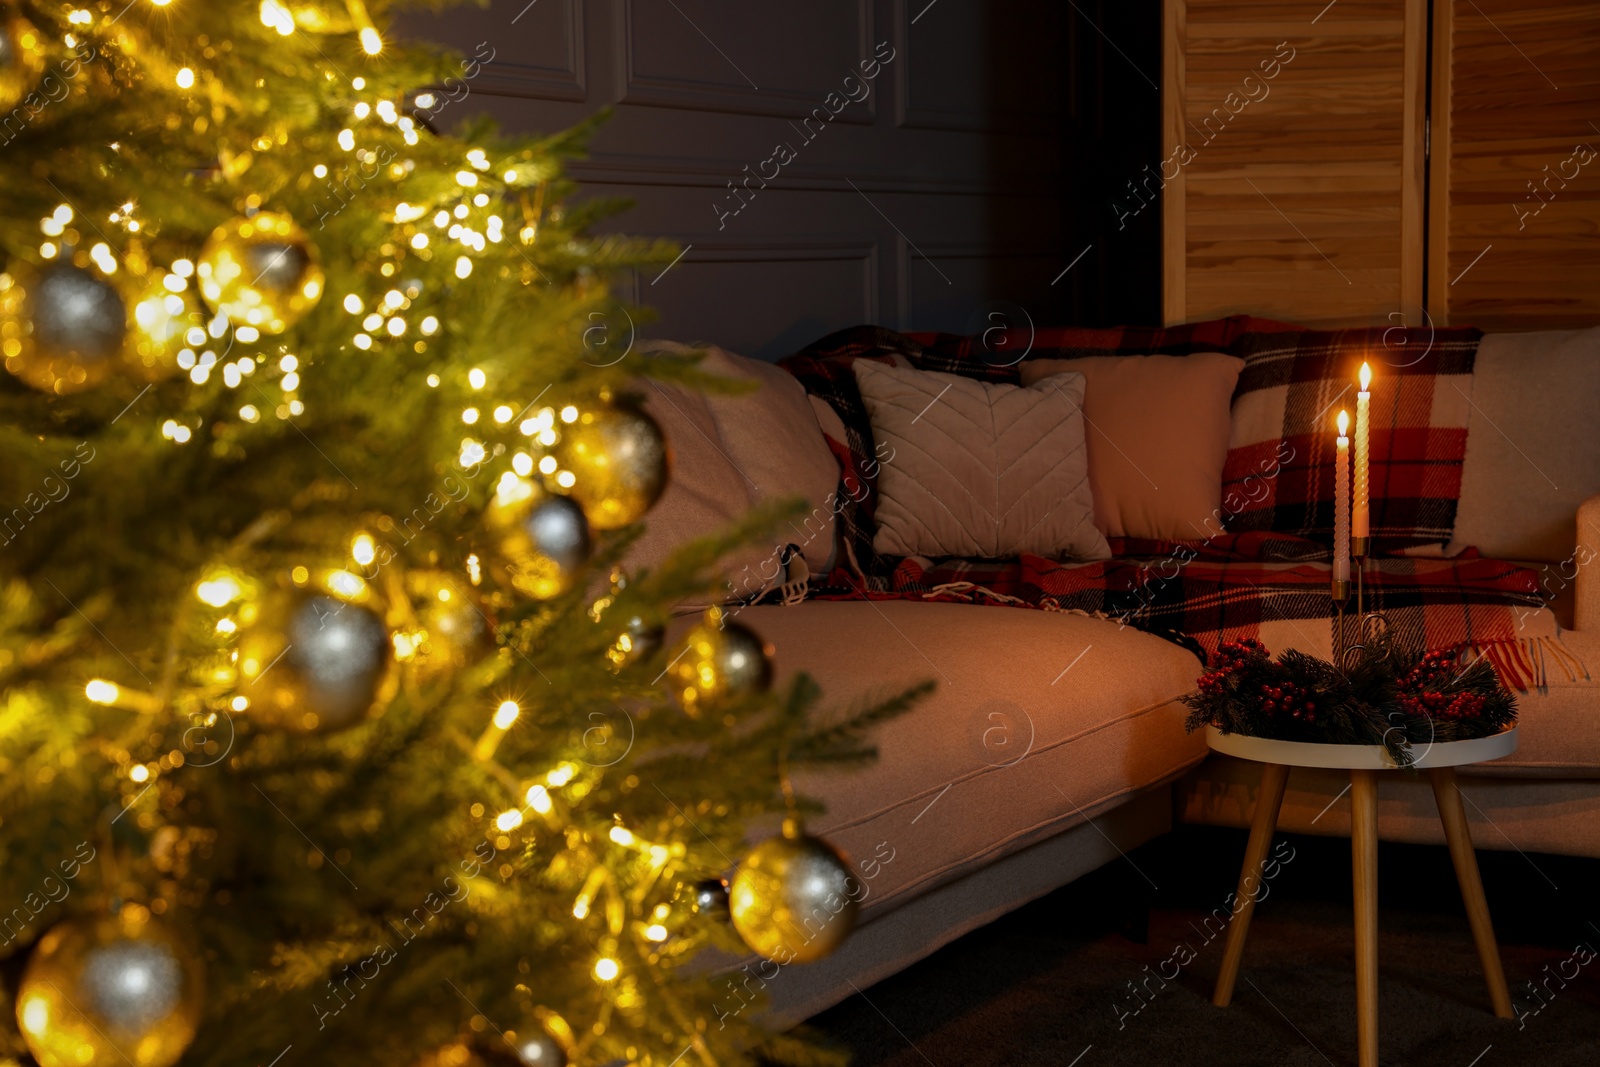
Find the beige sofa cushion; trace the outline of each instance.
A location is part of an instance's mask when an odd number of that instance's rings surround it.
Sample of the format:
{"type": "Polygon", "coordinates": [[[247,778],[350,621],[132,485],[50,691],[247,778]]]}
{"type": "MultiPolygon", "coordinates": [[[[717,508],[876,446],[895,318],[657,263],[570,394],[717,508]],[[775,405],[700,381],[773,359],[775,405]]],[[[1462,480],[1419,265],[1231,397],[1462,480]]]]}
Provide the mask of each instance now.
{"type": "MultiPolygon", "coordinates": [[[[662,495],[645,517],[645,530],[630,548],[623,565],[631,571],[659,566],[675,549],[692,540],[716,534],[731,525],[750,508],[752,502],[746,484],[727,456],[714,419],[703,395],[649,380],[642,384],[646,409],[661,427],[672,454],[671,474],[662,495]]],[[[730,584],[744,572],[758,570],[768,550],[754,546],[724,561],[723,576],[730,584]]],[[[680,606],[687,609],[721,601],[721,596],[695,599],[680,606]]]]}
{"type": "Polygon", "coordinates": [[[933,678],[938,689],[914,709],[874,731],[881,758],[871,769],[806,770],[796,775],[797,789],[826,803],[828,810],[810,826],[841,847],[864,878],[869,913],[929,890],[1089,819],[1197,763],[1207,752],[1202,735],[1185,733],[1179,696],[1192,690],[1200,668],[1194,656],[1170,642],[1111,622],[1073,614],[945,603],[810,601],[795,607],[746,608],[737,618],[775,644],[780,676],[806,670],[824,687],[824,709],[849,707],[869,694],[887,695],[911,683],[933,678]]]}
{"type": "MultiPolygon", "coordinates": [[[[722,570],[729,589],[718,601],[746,599],[782,581],[779,553],[785,544],[799,544],[811,570],[824,571],[830,566],[835,538],[832,499],[840,474],[803,389],[795,379],[777,367],[710,346],[700,367],[711,374],[755,382],[756,390],[735,396],[703,394],[646,379],[641,383],[647,410],[659,421],[673,454],[672,474],[662,497],[646,516],[646,530],[632,548],[625,563],[632,568],[656,566],[684,542],[722,532],[757,503],[774,498],[803,498],[809,510],[773,534],[770,543],[753,545],[728,557],[722,570]]],[[[701,350],[670,342],[654,342],[647,352],[687,353],[701,350]]],[[[704,600],[681,604],[684,609],[704,607],[704,600]]]]}
{"type": "Polygon", "coordinates": [[[852,366],[878,446],[888,448],[879,476],[873,547],[880,555],[1003,558],[1026,552],[1054,558],[1104,559],[1110,549],[1093,522],[1093,502],[1089,485],[1082,410],[1083,378],[1066,374],[1031,388],[981,382],[954,375],[890,367],[859,359],[852,366]]]}
{"type": "Polygon", "coordinates": [[[1081,373],[1086,379],[1084,410],[1087,423],[1089,471],[1098,526],[1105,535],[1160,539],[1203,539],[1221,527],[1222,474],[1229,446],[1231,398],[1244,361],[1221,353],[1200,353],[1182,357],[1164,355],[1089,357],[1079,359],[1026,361],[1020,365],[1021,383],[1026,386],[1060,373],[1081,373]]]}
{"type": "Polygon", "coordinates": [[[1572,557],[1577,507],[1600,491],[1600,435],[1594,428],[1600,404],[1600,327],[1587,330],[1488,334],[1481,340],[1475,362],[1461,492],[1450,553],[1471,545],[1490,558],[1559,561],[1572,557]]]}
{"type": "Polygon", "coordinates": [[[839,481],[839,467],[825,440],[809,399],[799,381],[778,366],[710,346],[700,367],[709,373],[751,381],[759,386],[754,393],[736,396],[709,394],[705,398],[729,460],[738,469],[753,502],[800,497],[808,504],[808,511],[775,534],[779,544],[798,544],[811,571],[825,573],[833,564],[835,540],[835,512],[831,504],[839,481]]]}

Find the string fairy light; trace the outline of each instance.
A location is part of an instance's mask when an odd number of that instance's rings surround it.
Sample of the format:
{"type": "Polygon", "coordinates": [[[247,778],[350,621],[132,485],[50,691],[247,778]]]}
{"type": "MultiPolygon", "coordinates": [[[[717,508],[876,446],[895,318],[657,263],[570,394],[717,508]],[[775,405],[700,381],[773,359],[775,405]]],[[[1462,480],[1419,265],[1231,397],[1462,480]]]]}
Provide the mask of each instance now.
{"type": "Polygon", "coordinates": [[[382,52],[383,42],[362,0],[347,0],[347,7],[352,21],[358,29],[358,38],[365,54],[375,56],[382,52]]]}
{"type": "Polygon", "coordinates": [[[285,7],[275,0],[262,0],[259,10],[259,16],[262,23],[283,36],[291,36],[295,31],[295,23],[292,13],[285,7]]]}
{"type": "MultiPolygon", "coordinates": [[[[515,700],[507,699],[500,703],[490,721],[474,745],[472,752],[474,758],[482,762],[491,761],[499,745],[520,714],[520,706],[515,700]]],[[[517,821],[520,825],[520,814],[517,821]]]]}

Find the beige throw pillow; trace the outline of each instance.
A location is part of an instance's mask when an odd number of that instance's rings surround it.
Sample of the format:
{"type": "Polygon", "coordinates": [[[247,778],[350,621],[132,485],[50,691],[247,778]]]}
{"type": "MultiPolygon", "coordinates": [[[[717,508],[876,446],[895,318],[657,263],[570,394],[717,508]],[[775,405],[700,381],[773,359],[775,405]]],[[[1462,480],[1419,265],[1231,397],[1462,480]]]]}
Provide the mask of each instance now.
{"type": "Polygon", "coordinates": [[[1084,412],[1088,428],[1088,462],[1098,528],[1109,537],[1197,540],[1213,535],[1222,525],[1222,474],[1228,451],[1231,422],[1231,398],[1244,361],[1222,353],[1200,353],[1186,356],[1150,355],[1026,361],[1019,366],[1022,385],[1029,386],[1064,372],[1082,375],[1086,381],[1084,412]]]}
{"type": "MultiPolygon", "coordinates": [[[[647,408],[661,426],[673,456],[671,475],[661,498],[645,517],[645,530],[630,549],[625,564],[631,569],[659,566],[674,550],[691,540],[723,532],[756,504],[772,498],[803,498],[809,509],[772,533],[770,541],[741,548],[722,561],[727,586],[716,602],[746,600],[780,584],[785,575],[779,559],[785,544],[799,544],[810,570],[824,574],[831,564],[835,537],[834,493],[839,479],[838,465],[826,443],[809,400],[799,382],[782,369],[712,346],[694,347],[663,341],[648,343],[643,352],[646,358],[658,352],[676,355],[705,351],[700,367],[712,375],[753,381],[758,388],[736,395],[693,392],[645,378],[639,384],[647,408]]],[[[696,600],[678,606],[685,608],[705,606],[696,600]]]]}
{"type": "Polygon", "coordinates": [[[1600,492],[1600,435],[1593,426],[1600,403],[1600,327],[1585,330],[1486,334],[1478,347],[1472,379],[1465,459],[1450,555],[1471,545],[1488,558],[1560,562],[1572,559],[1577,538],[1576,515],[1579,504],[1600,492]]]}
{"type": "Polygon", "coordinates": [[[953,375],[889,367],[863,358],[854,362],[853,370],[870,419],[876,443],[889,447],[881,457],[873,548],[880,554],[1001,558],[1027,553],[1056,558],[1108,559],[1108,543],[1094,525],[1082,415],[1083,378],[1064,374],[1033,388],[984,383],[953,375]]]}

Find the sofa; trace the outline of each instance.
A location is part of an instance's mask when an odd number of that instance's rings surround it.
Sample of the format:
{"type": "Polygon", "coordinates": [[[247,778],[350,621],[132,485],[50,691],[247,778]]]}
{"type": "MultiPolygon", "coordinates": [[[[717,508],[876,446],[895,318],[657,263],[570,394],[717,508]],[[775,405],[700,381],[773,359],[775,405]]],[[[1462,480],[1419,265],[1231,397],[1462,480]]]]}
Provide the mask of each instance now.
{"type": "MultiPolygon", "coordinates": [[[[762,500],[801,496],[810,508],[764,545],[729,561],[721,604],[775,646],[779,677],[807,671],[838,704],[934,678],[934,694],[878,730],[879,761],[869,769],[805,774],[795,784],[828,808],[809,828],[837,845],[856,868],[865,893],[857,929],[836,954],[815,965],[785,968],[765,989],[779,1018],[801,1020],[922,958],[948,942],[1186,823],[1246,827],[1252,814],[1259,767],[1209,752],[1201,733],[1186,731],[1183,697],[1194,690],[1207,648],[1186,636],[1130,624],[1129,615],[1048,603],[1042,611],[976,583],[917,584],[941,564],[927,559],[874,560],[861,506],[883,483],[865,476],[888,457],[862,415],[817,384],[817,360],[867,358],[891,366],[951,369],[979,380],[1016,379],[1016,367],[992,359],[979,339],[866,330],[833,337],[777,367],[718,349],[658,344],[654,351],[705,352],[703,370],[755,385],[744,393],[702,395],[641,378],[647,404],[674,449],[673,479],[630,563],[647,568],[687,539],[713,533],[762,500]]],[[[1473,358],[1440,368],[1435,398],[1418,419],[1448,422],[1442,436],[1460,444],[1447,541],[1398,547],[1396,557],[1448,568],[1487,558],[1513,560],[1540,585],[1518,610],[1546,635],[1519,646],[1520,747],[1505,759],[1465,769],[1460,782],[1477,847],[1600,857],[1600,691],[1589,671],[1600,664],[1600,579],[1589,564],[1600,554],[1600,436],[1591,431],[1600,396],[1599,330],[1470,336],[1473,358]]],[[[1261,320],[1224,320],[1188,331],[1063,331],[1035,344],[1030,358],[1112,357],[1133,352],[1239,351],[1246,366],[1260,353],[1261,320]]],[[[1295,770],[1278,825],[1285,832],[1348,835],[1349,810],[1337,772],[1295,770]]],[[[1443,842],[1428,782],[1399,771],[1380,784],[1379,832],[1386,841],[1443,842]]],[[[1244,377],[1218,401],[1230,452],[1249,451],[1244,377]]],[[[1301,634],[1325,656],[1328,626],[1261,627],[1276,651],[1301,634]]],[[[1226,518],[1268,526],[1293,510],[1278,500],[1277,518],[1226,518]]],[[[1113,559],[1064,565],[1066,569],[1117,566],[1113,559]]],[[[1325,556],[1291,566],[1327,568],[1325,556]]],[[[1302,332],[1293,344],[1327,343],[1302,332]]],[[[1114,550],[1139,542],[1112,537],[1114,550]]]]}

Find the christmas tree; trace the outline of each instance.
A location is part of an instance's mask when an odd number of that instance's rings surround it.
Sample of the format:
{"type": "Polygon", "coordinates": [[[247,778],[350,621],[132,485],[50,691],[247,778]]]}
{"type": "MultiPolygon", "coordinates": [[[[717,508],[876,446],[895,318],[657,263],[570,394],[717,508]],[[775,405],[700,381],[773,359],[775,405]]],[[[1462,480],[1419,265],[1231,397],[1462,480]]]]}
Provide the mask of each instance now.
{"type": "Polygon", "coordinates": [[[915,694],[819,713],[817,688],[803,676],[776,691],[761,638],[714,610],[681,640],[664,631],[671,607],[714,586],[717,559],[782,518],[767,512],[636,575],[618,566],[669,476],[669,442],[631,397],[636,373],[716,389],[689,358],[593,359],[593,325],[616,311],[609,272],[677,254],[670,246],[588,234],[614,204],[572,204],[562,170],[589,131],[511,140],[478,123],[448,136],[479,63],[390,40],[381,3],[196,0],[0,5],[0,245],[0,599],[0,975],[14,1008],[0,1062],[59,1067],[281,1064],[712,1064],[829,1058],[798,1035],[763,1033],[749,987],[717,970],[753,948],[781,964],[818,958],[848,932],[855,904],[848,866],[798,825],[809,804],[788,785],[795,766],[872,758],[864,732],[915,694]]]}

